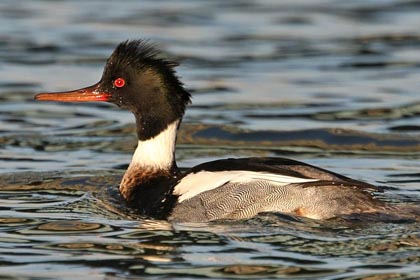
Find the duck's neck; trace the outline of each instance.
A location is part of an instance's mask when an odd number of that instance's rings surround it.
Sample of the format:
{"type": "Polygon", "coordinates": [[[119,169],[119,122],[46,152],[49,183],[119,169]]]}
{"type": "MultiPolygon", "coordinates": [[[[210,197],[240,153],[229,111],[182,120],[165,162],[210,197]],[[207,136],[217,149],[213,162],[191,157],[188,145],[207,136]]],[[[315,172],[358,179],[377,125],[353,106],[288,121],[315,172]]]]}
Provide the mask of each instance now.
{"type": "Polygon", "coordinates": [[[132,158],[130,165],[125,173],[119,188],[121,193],[125,200],[130,201],[137,197],[136,192],[139,192],[149,185],[159,183],[160,180],[168,180],[177,175],[178,171],[175,159],[175,151],[176,135],[180,121],[178,120],[170,124],[161,132],[157,135],[147,140],[139,140],[138,145],[132,158]]]}
{"type": "Polygon", "coordinates": [[[159,170],[170,170],[175,163],[175,146],[177,130],[178,130],[179,121],[175,121],[167,126],[167,128],[157,135],[147,140],[139,140],[138,145],[133,156],[130,166],[136,166],[140,168],[159,170]]]}

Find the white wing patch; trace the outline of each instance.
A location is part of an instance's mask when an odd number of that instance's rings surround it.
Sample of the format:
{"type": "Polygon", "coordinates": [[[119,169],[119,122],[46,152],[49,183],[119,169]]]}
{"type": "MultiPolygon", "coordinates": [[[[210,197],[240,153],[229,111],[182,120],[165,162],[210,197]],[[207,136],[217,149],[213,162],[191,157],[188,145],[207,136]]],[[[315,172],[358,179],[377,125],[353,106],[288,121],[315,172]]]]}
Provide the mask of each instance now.
{"type": "Polygon", "coordinates": [[[197,173],[192,173],[183,178],[175,187],[173,193],[179,196],[178,201],[181,202],[191,198],[203,192],[211,190],[221,186],[228,182],[235,183],[250,183],[256,180],[266,180],[274,182],[282,186],[293,183],[301,183],[319,181],[316,179],[307,179],[289,176],[270,173],[247,171],[221,171],[217,172],[205,171],[201,171],[197,173]]]}

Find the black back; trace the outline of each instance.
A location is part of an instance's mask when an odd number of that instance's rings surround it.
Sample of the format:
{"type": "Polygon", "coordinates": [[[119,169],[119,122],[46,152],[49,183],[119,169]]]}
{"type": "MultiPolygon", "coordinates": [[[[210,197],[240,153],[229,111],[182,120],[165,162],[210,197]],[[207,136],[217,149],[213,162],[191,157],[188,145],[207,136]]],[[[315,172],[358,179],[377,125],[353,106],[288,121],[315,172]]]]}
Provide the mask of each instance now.
{"type": "Polygon", "coordinates": [[[201,171],[212,171],[210,172],[241,170],[246,171],[266,172],[300,178],[315,179],[325,181],[330,181],[338,183],[349,184],[355,187],[373,191],[381,191],[375,186],[367,183],[352,179],[342,175],[320,168],[298,161],[290,159],[277,157],[252,157],[248,158],[231,158],[212,161],[198,165],[192,168],[179,179],[181,179],[191,173],[197,173],[201,171]]]}

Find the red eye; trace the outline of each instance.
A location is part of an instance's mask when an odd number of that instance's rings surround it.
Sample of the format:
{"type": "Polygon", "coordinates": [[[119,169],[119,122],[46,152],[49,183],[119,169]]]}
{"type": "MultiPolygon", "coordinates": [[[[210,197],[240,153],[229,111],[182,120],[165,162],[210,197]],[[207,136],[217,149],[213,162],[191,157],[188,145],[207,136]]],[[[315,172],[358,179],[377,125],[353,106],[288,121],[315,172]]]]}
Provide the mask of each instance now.
{"type": "Polygon", "coordinates": [[[120,88],[124,86],[125,84],[125,80],[122,78],[116,78],[118,79],[114,80],[114,86],[118,88],[120,88]]]}

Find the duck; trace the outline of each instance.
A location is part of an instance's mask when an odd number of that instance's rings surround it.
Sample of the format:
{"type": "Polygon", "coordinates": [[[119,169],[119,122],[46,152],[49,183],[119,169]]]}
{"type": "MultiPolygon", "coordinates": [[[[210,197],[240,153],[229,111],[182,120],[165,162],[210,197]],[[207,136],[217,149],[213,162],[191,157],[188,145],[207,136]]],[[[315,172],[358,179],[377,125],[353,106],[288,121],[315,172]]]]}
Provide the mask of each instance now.
{"type": "Polygon", "coordinates": [[[187,106],[191,103],[191,96],[182,83],[175,70],[177,63],[164,57],[155,45],[146,40],[128,40],[120,43],[107,60],[101,79],[95,85],[71,91],[39,93],[34,98],[40,101],[71,102],[110,102],[134,114],[138,143],[129,165],[122,178],[119,188],[119,192],[125,204],[145,217],[180,222],[207,222],[221,220],[240,220],[253,218],[262,213],[279,213],[312,219],[321,220],[358,214],[395,213],[399,209],[375,197],[375,193],[382,191],[379,187],[332,172],[300,161],[279,157],[254,157],[221,159],[203,163],[182,172],[177,166],[175,156],[176,136],[187,106]]]}

